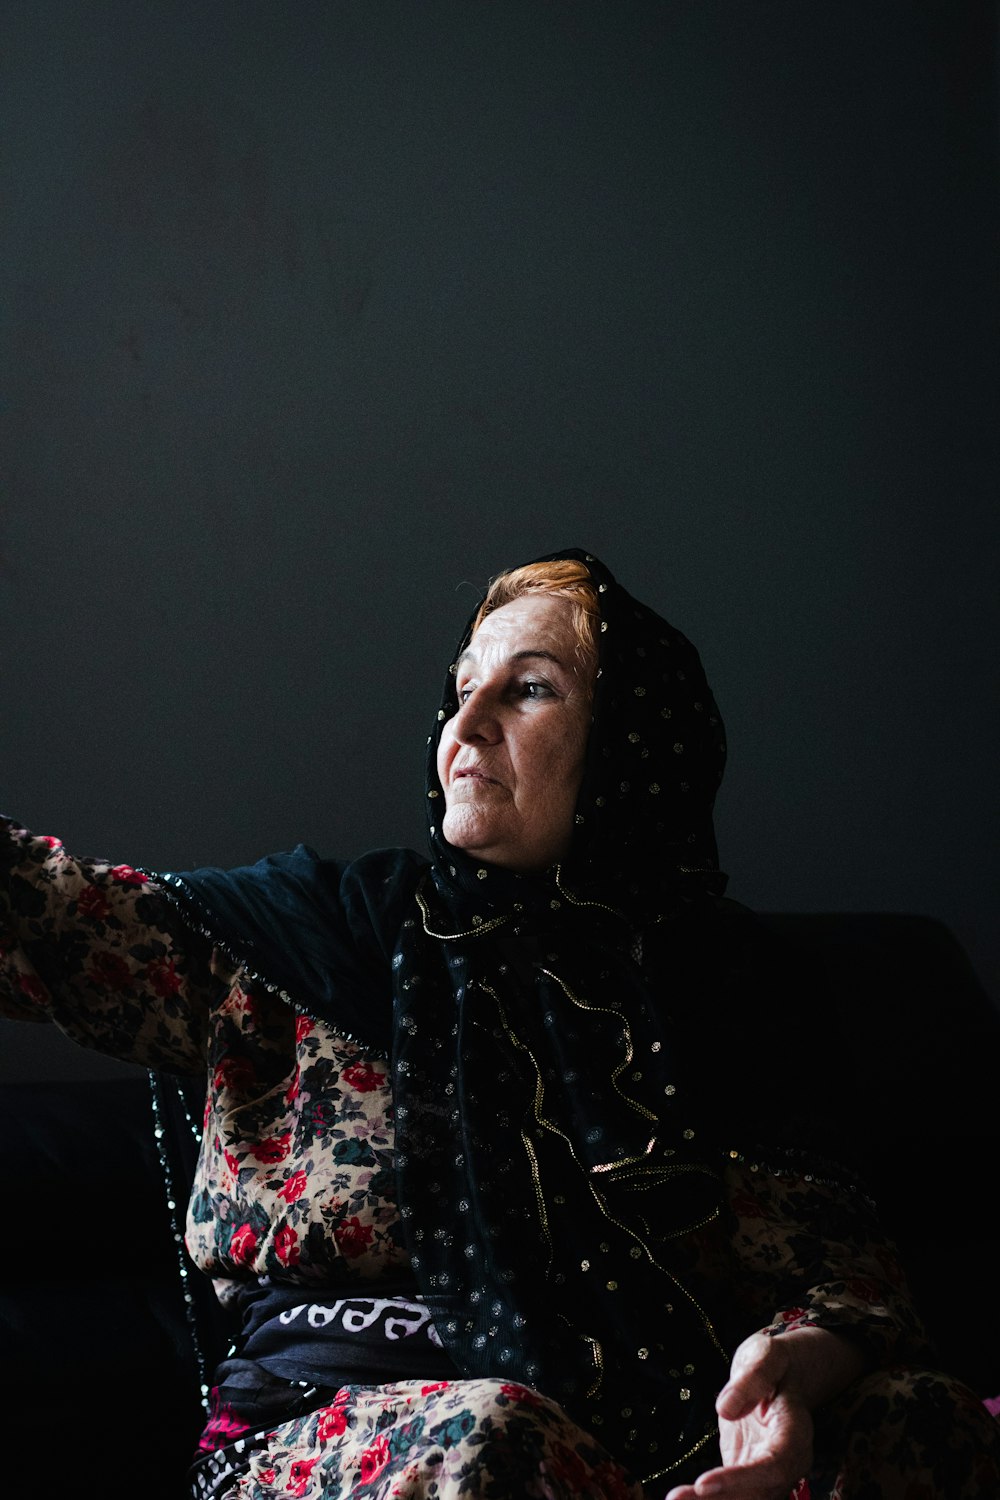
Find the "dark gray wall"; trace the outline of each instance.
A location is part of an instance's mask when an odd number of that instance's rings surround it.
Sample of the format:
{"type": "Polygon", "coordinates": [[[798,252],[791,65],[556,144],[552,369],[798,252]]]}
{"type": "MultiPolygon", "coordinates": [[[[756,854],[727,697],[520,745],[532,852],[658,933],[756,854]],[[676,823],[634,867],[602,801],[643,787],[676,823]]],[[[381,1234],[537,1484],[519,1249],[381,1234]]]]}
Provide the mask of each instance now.
{"type": "MultiPolygon", "coordinates": [[[[570,542],[589,546],[698,643],[729,726],[732,759],[718,814],[731,893],[763,909],[903,909],[938,915],[961,937],[989,985],[1000,971],[996,913],[997,182],[994,5],[720,0],[379,0],[213,0],[213,4],[44,1],[4,10],[3,327],[0,649],[3,683],[1,806],[75,850],[163,867],[242,862],[301,840],[345,856],[381,843],[422,843],[421,756],[444,662],[476,593],[500,567],[570,542]]],[[[97,1069],[28,1028],[2,1027],[6,1074],[97,1069]]]]}

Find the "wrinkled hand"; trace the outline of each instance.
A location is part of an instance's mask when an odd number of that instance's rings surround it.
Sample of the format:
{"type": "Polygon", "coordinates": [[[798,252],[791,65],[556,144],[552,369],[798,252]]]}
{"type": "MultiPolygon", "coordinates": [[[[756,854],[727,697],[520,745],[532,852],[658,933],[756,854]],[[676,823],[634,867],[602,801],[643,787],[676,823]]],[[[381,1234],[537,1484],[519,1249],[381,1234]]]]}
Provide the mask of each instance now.
{"type": "Polygon", "coordinates": [[[733,1360],[729,1380],[716,1399],[723,1467],[706,1471],[692,1484],[671,1488],[665,1500],[695,1500],[707,1496],[737,1497],[741,1500],[786,1500],[812,1464],[813,1422],[797,1378],[792,1348],[788,1341],[756,1333],[739,1345],[733,1360]]]}

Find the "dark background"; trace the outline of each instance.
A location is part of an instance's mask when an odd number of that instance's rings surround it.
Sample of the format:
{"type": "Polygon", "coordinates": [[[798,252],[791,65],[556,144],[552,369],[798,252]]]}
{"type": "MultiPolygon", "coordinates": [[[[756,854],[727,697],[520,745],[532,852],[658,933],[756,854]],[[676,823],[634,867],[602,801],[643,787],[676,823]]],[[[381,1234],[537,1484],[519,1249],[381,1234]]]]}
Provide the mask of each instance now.
{"type": "MultiPolygon", "coordinates": [[[[471,605],[492,572],[569,543],[587,546],[698,643],[726,719],[732,755],[717,820],[732,895],[762,910],[927,912],[953,928],[994,996],[1000,987],[997,834],[998,197],[995,4],[773,0],[212,0],[212,4],[46,1],[2,10],[3,248],[0,807],[74,850],[161,868],[241,863],[302,840],[343,857],[383,843],[423,844],[422,756],[444,665],[471,605]]],[[[2,1025],[2,1077],[118,1072],[40,1030],[2,1025]]]]}

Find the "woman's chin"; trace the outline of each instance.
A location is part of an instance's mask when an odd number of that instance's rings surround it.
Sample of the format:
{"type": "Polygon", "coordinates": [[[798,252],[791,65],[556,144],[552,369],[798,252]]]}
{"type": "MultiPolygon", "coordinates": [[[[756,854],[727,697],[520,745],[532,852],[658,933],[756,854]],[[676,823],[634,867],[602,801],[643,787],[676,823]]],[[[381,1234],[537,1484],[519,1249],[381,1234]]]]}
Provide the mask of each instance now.
{"type": "Polygon", "coordinates": [[[491,857],[490,852],[497,843],[498,830],[493,826],[495,821],[478,809],[464,804],[447,811],[442,826],[442,834],[449,845],[464,852],[473,858],[478,857],[488,861],[491,857]]]}

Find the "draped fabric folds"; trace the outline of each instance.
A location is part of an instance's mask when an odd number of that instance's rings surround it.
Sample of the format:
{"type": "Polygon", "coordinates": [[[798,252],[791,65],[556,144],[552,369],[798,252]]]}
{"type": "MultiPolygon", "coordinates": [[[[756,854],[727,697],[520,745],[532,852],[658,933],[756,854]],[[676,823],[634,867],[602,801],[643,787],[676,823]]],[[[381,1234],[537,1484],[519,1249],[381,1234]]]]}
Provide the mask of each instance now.
{"type": "MultiPolygon", "coordinates": [[[[713,1396],[726,1376],[726,1352],[706,1310],[670,1270],[670,1241],[718,1215],[717,1153],[699,1134],[669,1022],[669,971],[658,975],[666,931],[683,931],[726,885],[717,863],[711,810],[725,761],[724,728],[696,651],[681,633],[628,594],[593,555],[569,548],[550,557],[582,561],[591,575],[600,607],[598,672],[583,781],[577,803],[571,848],[562,864],[543,875],[520,875],[480,863],[448,845],[439,832],[444,799],[435,764],[441,727],[458,708],[450,669],[427,755],[427,800],[432,869],[419,888],[420,921],[402,931],[398,948],[393,1082],[401,1204],[417,1274],[448,1349],[469,1374],[506,1374],[546,1390],[637,1473],[667,1469],[714,1430],[713,1396]]],[[[456,649],[456,659],[470,638],[475,612],[456,649]]]]}

